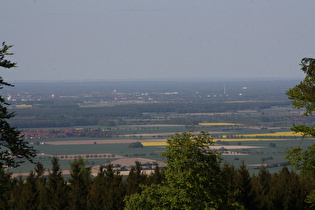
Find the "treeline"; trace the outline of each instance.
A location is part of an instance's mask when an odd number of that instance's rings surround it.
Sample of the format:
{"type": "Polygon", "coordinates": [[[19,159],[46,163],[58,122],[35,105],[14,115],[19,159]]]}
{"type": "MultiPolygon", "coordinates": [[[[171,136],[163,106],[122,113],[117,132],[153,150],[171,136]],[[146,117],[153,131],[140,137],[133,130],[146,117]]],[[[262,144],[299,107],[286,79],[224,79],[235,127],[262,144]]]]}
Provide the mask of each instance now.
{"type": "MultiPolygon", "coordinates": [[[[84,126],[99,125],[112,126],[116,124],[114,122],[124,124],[127,122],[121,120],[136,119],[140,120],[143,119],[148,119],[149,116],[142,114],[145,113],[203,113],[228,112],[235,112],[241,110],[258,110],[268,108],[272,106],[277,106],[286,105],[286,102],[259,102],[237,103],[216,103],[173,103],[139,104],[133,104],[117,105],[109,107],[80,107],[76,105],[61,106],[56,104],[52,104],[48,107],[42,108],[33,108],[15,109],[16,117],[9,122],[14,126],[20,128],[58,127],[84,126]]],[[[197,123],[194,119],[172,119],[171,123],[192,124],[197,123]]]]}
{"type": "MultiPolygon", "coordinates": [[[[140,162],[136,163],[125,180],[118,170],[114,170],[112,164],[107,164],[106,167],[100,167],[99,171],[96,177],[91,177],[91,167],[86,167],[84,160],[80,158],[69,164],[71,167],[70,177],[67,179],[63,176],[57,159],[55,156],[52,160],[52,168],[48,176],[44,176],[45,169],[42,164],[38,163],[24,181],[22,177],[12,178],[10,174],[5,172],[3,168],[0,169],[0,209],[125,209],[128,202],[129,196],[136,193],[141,194],[145,186],[150,186],[163,185],[165,182],[165,170],[161,169],[157,166],[150,175],[141,172],[140,162]]],[[[215,193],[221,193],[220,197],[226,199],[226,203],[234,203],[233,209],[310,209],[309,203],[304,202],[306,198],[315,187],[314,179],[307,176],[300,176],[294,172],[290,171],[285,165],[280,172],[272,175],[265,167],[261,167],[257,175],[250,175],[243,161],[241,165],[237,170],[234,166],[225,163],[219,171],[220,183],[216,183],[221,189],[215,193]]]]}

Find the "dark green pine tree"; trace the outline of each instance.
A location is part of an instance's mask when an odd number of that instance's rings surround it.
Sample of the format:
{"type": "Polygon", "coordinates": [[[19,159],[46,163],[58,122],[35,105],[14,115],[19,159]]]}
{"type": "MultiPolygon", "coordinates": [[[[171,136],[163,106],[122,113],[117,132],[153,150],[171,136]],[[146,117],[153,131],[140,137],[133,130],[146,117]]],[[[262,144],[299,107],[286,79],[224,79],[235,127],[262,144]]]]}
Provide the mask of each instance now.
{"type": "Polygon", "coordinates": [[[34,169],[35,171],[35,177],[36,187],[39,195],[37,199],[38,201],[38,209],[45,209],[49,206],[47,204],[47,199],[46,182],[46,176],[44,176],[45,170],[45,169],[42,164],[43,163],[37,162],[34,169]]]}
{"type": "Polygon", "coordinates": [[[236,182],[237,194],[237,199],[238,203],[242,205],[245,209],[256,209],[254,199],[255,197],[252,184],[252,180],[250,176],[249,172],[243,160],[238,170],[237,178],[236,182]]]}
{"type": "Polygon", "coordinates": [[[126,184],[125,182],[126,188],[126,195],[130,195],[135,193],[139,193],[141,192],[141,188],[138,186],[141,184],[145,184],[146,178],[147,177],[145,174],[141,173],[141,169],[140,162],[137,161],[135,162],[136,166],[131,168],[130,172],[126,180],[126,184]]]}
{"type": "Polygon", "coordinates": [[[96,209],[94,210],[101,209],[106,209],[107,207],[105,202],[106,198],[106,191],[110,190],[106,187],[105,180],[105,171],[104,171],[102,166],[101,165],[97,176],[93,179],[87,200],[87,203],[88,209],[96,209]]]}
{"type": "Polygon", "coordinates": [[[11,174],[7,172],[6,173],[4,169],[0,164],[0,209],[9,209],[10,191],[11,193],[12,187],[13,182],[12,184],[11,174]]]}
{"type": "Polygon", "coordinates": [[[294,207],[290,209],[314,209],[314,207],[309,207],[313,204],[310,204],[306,203],[306,199],[309,194],[310,196],[310,193],[314,193],[315,185],[315,181],[313,176],[305,175],[307,176],[297,176],[299,175],[295,173],[297,172],[290,172],[290,182],[289,180],[290,188],[288,204],[287,206],[292,206],[294,207]]]}
{"type": "Polygon", "coordinates": [[[85,167],[86,163],[84,161],[80,156],[79,158],[74,160],[75,161],[70,164],[71,169],[70,172],[70,176],[71,176],[69,180],[70,186],[70,194],[69,192],[70,200],[69,205],[71,210],[72,209],[79,210],[88,208],[87,207],[87,198],[89,190],[91,179],[90,180],[91,167],[85,167]]]}
{"type": "Polygon", "coordinates": [[[48,180],[46,186],[46,190],[48,209],[56,209],[54,210],[61,209],[67,209],[68,207],[69,197],[68,195],[69,191],[66,183],[62,175],[62,172],[60,168],[59,161],[57,157],[53,157],[52,160],[52,169],[51,173],[49,170],[49,173],[48,180]]]}
{"type": "Polygon", "coordinates": [[[10,209],[23,209],[24,207],[24,205],[22,201],[24,185],[24,181],[21,176],[18,177],[13,179],[13,183],[12,190],[10,194],[10,201],[9,203],[10,209]]]}
{"type": "Polygon", "coordinates": [[[26,181],[22,188],[22,192],[20,196],[15,198],[17,208],[14,209],[38,209],[39,205],[39,190],[38,190],[36,177],[33,171],[32,170],[26,179],[26,181]]]}
{"type": "MultiPolygon", "coordinates": [[[[9,112],[7,106],[9,105],[6,101],[4,97],[0,96],[0,165],[5,165],[9,167],[17,167],[27,159],[33,163],[33,157],[37,156],[36,155],[36,151],[30,146],[24,140],[20,135],[20,132],[16,128],[12,127],[7,121],[13,117],[14,117],[14,113],[9,112]]],[[[0,50],[0,67],[7,68],[11,68],[16,67],[16,63],[10,61],[5,58],[9,55],[14,55],[8,52],[12,45],[6,45],[4,41],[0,50]]],[[[12,87],[13,85],[4,81],[4,80],[0,75],[0,89],[3,89],[4,86],[8,86],[12,87]]]]}
{"type": "Polygon", "coordinates": [[[237,172],[234,166],[229,164],[226,162],[225,162],[221,170],[221,174],[223,179],[222,188],[225,188],[227,192],[226,194],[227,198],[226,198],[232,205],[232,203],[236,203],[236,186],[237,176],[237,172]]]}
{"type": "Polygon", "coordinates": [[[257,205],[257,209],[267,209],[270,207],[271,201],[269,198],[269,196],[271,185],[271,175],[264,165],[262,165],[257,176],[258,177],[254,177],[254,188],[256,197],[255,201],[257,205]]]}
{"type": "Polygon", "coordinates": [[[106,194],[106,203],[107,209],[111,209],[114,210],[119,209],[123,209],[124,207],[124,200],[123,202],[125,195],[125,186],[124,186],[122,178],[124,178],[120,174],[119,170],[113,170],[113,165],[109,163],[106,167],[105,176],[106,183],[105,185],[107,189],[106,194]]]}
{"type": "Polygon", "coordinates": [[[162,184],[165,180],[165,172],[162,168],[162,171],[157,164],[154,169],[153,173],[151,173],[147,180],[147,185],[156,184],[162,184]]]}
{"type": "Polygon", "coordinates": [[[46,180],[44,176],[43,175],[45,170],[42,164],[41,163],[37,163],[35,167],[35,174],[32,170],[24,182],[20,176],[19,180],[15,182],[11,195],[10,205],[12,209],[45,209],[46,207],[45,196],[45,184],[46,180]]]}
{"type": "Polygon", "coordinates": [[[289,194],[288,190],[290,190],[290,173],[286,166],[284,166],[281,170],[279,174],[275,173],[276,174],[273,174],[271,182],[270,199],[272,203],[271,205],[273,209],[288,209],[289,200],[289,194]]]}

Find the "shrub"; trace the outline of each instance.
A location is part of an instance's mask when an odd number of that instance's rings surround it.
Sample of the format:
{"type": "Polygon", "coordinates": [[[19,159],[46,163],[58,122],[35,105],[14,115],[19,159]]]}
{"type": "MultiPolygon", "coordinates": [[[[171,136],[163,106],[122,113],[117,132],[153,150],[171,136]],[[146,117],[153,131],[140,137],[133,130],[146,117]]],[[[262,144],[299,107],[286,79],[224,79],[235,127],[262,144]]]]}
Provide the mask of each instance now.
{"type": "Polygon", "coordinates": [[[141,142],[133,142],[131,143],[130,143],[128,147],[131,148],[143,148],[143,146],[141,142]]]}

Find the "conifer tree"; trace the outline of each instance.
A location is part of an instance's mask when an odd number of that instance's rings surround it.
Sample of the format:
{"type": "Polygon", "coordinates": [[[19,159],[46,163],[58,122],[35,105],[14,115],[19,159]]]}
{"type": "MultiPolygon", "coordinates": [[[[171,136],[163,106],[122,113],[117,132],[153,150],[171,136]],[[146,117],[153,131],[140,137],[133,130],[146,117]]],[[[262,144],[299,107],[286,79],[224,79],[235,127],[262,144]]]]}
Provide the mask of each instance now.
{"type": "MultiPolygon", "coordinates": [[[[36,155],[36,151],[30,146],[24,140],[20,135],[20,132],[16,128],[12,127],[7,121],[13,117],[14,117],[14,113],[10,113],[7,108],[8,104],[3,96],[0,96],[0,165],[4,165],[8,167],[18,167],[26,159],[33,162],[33,159],[36,155]]],[[[0,67],[7,68],[11,68],[16,67],[16,63],[10,61],[5,58],[13,53],[8,52],[12,45],[6,45],[4,41],[0,50],[0,67]]],[[[13,87],[10,83],[4,81],[4,80],[0,75],[0,90],[5,86],[13,87]]]]}
{"type": "Polygon", "coordinates": [[[246,167],[244,160],[242,160],[241,164],[238,170],[237,178],[236,182],[236,186],[238,193],[237,198],[238,196],[238,202],[246,209],[255,209],[255,204],[254,199],[255,197],[252,184],[252,180],[249,173],[248,169],[246,167]]]}
{"type": "Polygon", "coordinates": [[[20,204],[17,206],[23,207],[20,209],[37,209],[39,206],[39,196],[40,192],[38,188],[38,185],[35,174],[32,170],[26,179],[26,181],[24,185],[23,185],[21,197],[18,198],[17,201],[20,204]]]}
{"type": "Polygon", "coordinates": [[[68,188],[66,183],[62,175],[62,172],[60,168],[59,161],[57,157],[53,157],[52,160],[52,171],[49,171],[48,180],[46,185],[47,193],[47,199],[48,209],[55,209],[53,210],[62,209],[67,209],[69,200],[68,191],[69,193],[68,188]]]}
{"type": "Polygon", "coordinates": [[[295,209],[298,200],[295,199],[298,198],[301,192],[297,192],[298,189],[295,182],[299,180],[294,180],[294,175],[293,173],[291,174],[286,166],[284,166],[279,173],[279,176],[276,172],[272,177],[271,184],[270,196],[269,196],[272,203],[272,207],[276,209],[295,209]]]}
{"type": "Polygon", "coordinates": [[[125,183],[126,187],[126,194],[129,195],[136,193],[140,193],[141,192],[141,188],[138,186],[141,184],[145,184],[146,179],[146,175],[141,172],[141,168],[139,160],[134,163],[136,164],[134,168],[133,166],[128,176],[125,183]]]}
{"type": "Polygon", "coordinates": [[[162,184],[165,180],[165,174],[163,169],[161,170],[158,165],[156,165],[153,172],[148,178],[148,182],[147,183],[148,185],[155,184],[162,184]]]}
{"type": "Polygon", "coordinates": [[[79,156],[79,158],[74,160],[75,161],[70,164],[71,169],[70,172],[70,176],[71,176],[69,180],[70,185],[70,189],[71,189],[69,194],[70,196],[70,200],[69,205],[71,209],[86,209],[87,207],[87,198],[89,190],[90,184],[90,179],[91,167],[85,167],[86,164],[83,159],[79,156]]]}
{"type": "Polygon", "coordinates": [[[9,209],[9,205],[10,195],[12,188],[13,182],[12,184],[11,174],[5,171],[3,167],[0,164],[0,209],[9,209]]]}
{"type": "Polygon", "coordinates": [[[39,194],[38,198],[38,208],[41,209],[45,209],[48,207],[47,204],[47,198],[46,181],[46,176],[44,176],[45,170],[42,163],[38,162],[37,162],[34,169],[35,171],[35,177],[36,187],[39,194]]]}
{"type": "Polygon", "coordinates": [[[254,181],[255,189],[254,187],[256,198],[255,202],[257,203],[257,209],[267,209],[270,207],[271,201],[269,198],[269,196],[271,185],[271,175],[264,165],[262,165],[258,173],[257,177],[254,178],[255,183],[254,181]]]}
{"type": "Polygon", "coordinates": [[[21,198],[23,197],[24,181],[22,178],[22,176],[17,177],[19,178],[14,178],[13,181],[12,192],[11,190],[10,197],[10,201],[9,203],[10,209],[21,209],[25,208],[24,203],[21,201],[25,198],[21,198]]]}
{"type": "Polygon", "coordinates": [[[101,209],[106,209],[108,206],[107,207],[105,202],[106,198],[106,191],[108,191],[109,190],[106,185],[105,178],[105,171],[104,171],[102,166],[100,166],[98,174],[93,180],[90,188],[88,197],[87,201],[88,209],[96,209],[94,210],[101,209]]]}
{"type": "Polygon", "coordinates": [[[226,162],[225,161],[221,170],[221,175],[223,179],[223,182],[222,187],[226,189],[227,190],[227,194],[226,195],[228,200],[232,203],[236,203],[236,196],[237,192],[236,190],[237,172],[234,166],[229,164],[226,162]]]}
{"type": "Polygon", "coordinates": [[[114,210],[119,209],[123,209],[124,207],[125,187],[122,180],[122,174],[121,176],[119,170],[113,170],[113,165],[109,162],[106,166],[105,176],[107,192],[106,190],[106,203],[107,209],[111,209],[114,210]]]}

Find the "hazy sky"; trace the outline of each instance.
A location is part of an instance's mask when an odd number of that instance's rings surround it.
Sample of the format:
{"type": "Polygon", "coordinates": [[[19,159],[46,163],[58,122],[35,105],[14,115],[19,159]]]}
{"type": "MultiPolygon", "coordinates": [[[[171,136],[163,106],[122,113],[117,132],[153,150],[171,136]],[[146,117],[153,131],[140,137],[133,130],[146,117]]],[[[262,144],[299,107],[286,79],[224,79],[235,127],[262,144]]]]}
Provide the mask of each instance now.
{"type": "Polygon", "coordinates": [[[299,65],[301,58],[306,57],[315,57],[315,0],[309,0],[156,0],[22,0],[0,0],[0,40],[13,45],[12,51],[16,54],[10,59],[19,63],[17,69],[11,70],[1,69],[1,75],[7,80],[44,80],[127,79],[196,78],[236,78],[240,79],[253,78],[303,78],[299,65]]]}

